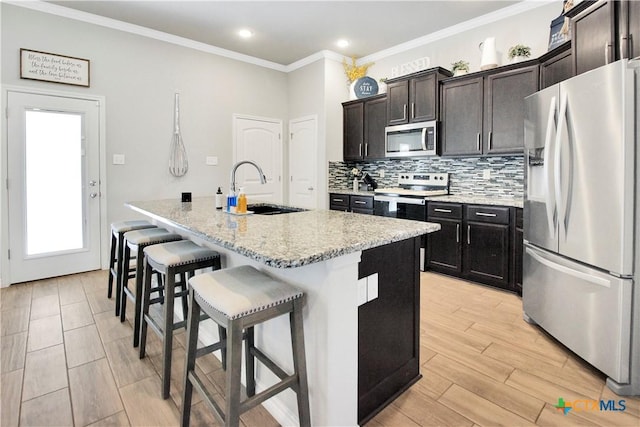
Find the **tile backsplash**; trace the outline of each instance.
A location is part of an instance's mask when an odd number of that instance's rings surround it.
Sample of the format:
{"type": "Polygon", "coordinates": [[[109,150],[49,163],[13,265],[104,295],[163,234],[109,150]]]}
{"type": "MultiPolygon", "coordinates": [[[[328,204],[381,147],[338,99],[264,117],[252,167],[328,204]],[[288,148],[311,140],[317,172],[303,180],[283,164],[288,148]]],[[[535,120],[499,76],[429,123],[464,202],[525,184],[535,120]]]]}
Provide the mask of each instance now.
{"type": "Polygon", "coordinates": [[[434,172],[450,172],[450,194],[471,194],[492,197],[523,197],[524,181],[524,169],[523,156],[497,156],[495,157],[478,157],[458,158],[436,157],[420,159],[386,160],[363,162],[329,162],[329,189],[351,189],[353,178],[351,171],[354,166],[369,174],[377,183],[379,187],[397,187],[398,176],[403,173],[434,172]],[[484,179],[485,171],[489,171],[489,179],[484,179]]]}

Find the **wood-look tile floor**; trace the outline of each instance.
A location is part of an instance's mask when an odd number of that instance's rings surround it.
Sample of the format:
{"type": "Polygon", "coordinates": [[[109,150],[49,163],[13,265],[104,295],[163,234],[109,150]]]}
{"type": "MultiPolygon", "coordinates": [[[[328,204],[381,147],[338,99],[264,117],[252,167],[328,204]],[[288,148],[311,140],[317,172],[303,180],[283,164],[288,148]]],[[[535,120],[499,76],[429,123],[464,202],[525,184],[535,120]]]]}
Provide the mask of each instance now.
{"type": "MultiPolygon", "coordinates": [[[[604,387],[605,377],[535,327],[522,321],[521,299],[514,295],[437,274],[421,273],[421,366],[423,378],[369,422],[367,426],[572,426],[640,426],[640,398],[626,398],[625,412],[571,411],[566,416],[554,407],[561,396],[565,401],[622,399],[604,387]]],[[[160,399],[160,342],[153,333],[149,334],[148,357],[141,361],[131,345],[132,329],[129,320],[121,324],[113,314],[114,301],[106,298],[107,272],[98,271],[16,285],[0,290],[1,426],[143,426],[178,425],[184,357],[184,332],[178,332],[174,343],[171,400],[160,399]]],[[[222,395],[220,363],[211,355],[199,360],[198,368],[207,375],[213,389],[222,395]]],[[[261,406],[242,416],[242,424],[248,426],[276,426],[276,422],[261,406]]],[[[192,425],[218,425],[205,404],[194,395],[192,425]]]]}

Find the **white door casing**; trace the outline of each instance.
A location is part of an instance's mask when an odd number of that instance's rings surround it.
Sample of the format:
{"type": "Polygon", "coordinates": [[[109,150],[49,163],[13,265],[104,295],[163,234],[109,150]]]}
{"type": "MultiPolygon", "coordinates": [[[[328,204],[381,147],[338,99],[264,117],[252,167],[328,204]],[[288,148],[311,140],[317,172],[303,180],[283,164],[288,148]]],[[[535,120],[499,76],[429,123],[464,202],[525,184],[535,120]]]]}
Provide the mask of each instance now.
{"type": "Polygon", "coordinates": [[[102,238],[101,234],[103,213],[101,189],[101,121],[103,117],[100,100],[76,98],[67,94],[63,96],[8,90],[7,95],[7,154],[9,254],[8,275],[3,272],[3,285],[8,276],[8,284],[97,269],[101,267],[102,238]],[[32,152],[37,133],[44,125],[47,129],[40,141],[44,143],[32,152]],[[70,135],[64,135],[64,131],[54,131],[63,122],[70,123],[70,135]],[[72,155],[59,156],[58,154],[69,147],[72,155]],[[66,181],[62,177],[72,171],[66,181]],[[55,146],[47,146],[48,141],[55,146]],[[61,225],[67,220],[69,225],[61,225]],[[33,185],[34,179],[39,185],[33,185]]]}
{"type": "Polygon", "coordinates": [[[309,209],[316,209],[318,204],[317,161],[317,115],[290,120],[289,125],[290,136],[289,145],[289,201],[291,205],[309,209]]]}
{"type": "Polygon", "coordinates": [[[257,170],[252,165],[241,165],[236,171],[236,190],[243,186],[250,203],[257,202],[283,203],[283,194],[282,169],[283,165],[282,156],[283,152],[282,143],[282,120],[266,118],[238,115],[233,115],[234,141],[234,164],[243,160],[252,160],[262,168],[267,180],[267,184],[261,184],[257,170]]]}

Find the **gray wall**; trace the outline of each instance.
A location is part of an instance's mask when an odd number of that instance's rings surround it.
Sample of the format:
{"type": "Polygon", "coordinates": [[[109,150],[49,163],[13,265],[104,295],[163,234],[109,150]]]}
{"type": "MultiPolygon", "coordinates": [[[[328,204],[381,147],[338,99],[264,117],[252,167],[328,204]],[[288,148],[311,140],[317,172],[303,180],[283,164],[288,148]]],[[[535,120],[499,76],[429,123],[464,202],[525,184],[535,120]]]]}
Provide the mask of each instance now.
{"type": "Polygon", "coordinates": [[[288,116],[287,99],[287,77],[284,73],[148,38],[2,3],[2,84],[106,96],[106,133],[108,222],[132,216],[132,212],[123,206],[124,201],[133,200],[178,197],[181,191],[190,191],[196,196],[213,194],[218,185],[228,190],[229,173],[233,155],[232,114],[237,113],[281,119],[286,122],[288,116]],[[91,88],[85,88],[19,79],[19,48],[27,48],[89,59],[91,63],[91,88]],[[189,159],[190,169],[186,176],[174,179],[168,172],[168,159],[173,127],[173,99],[176,91],[181,94],[181,128],[189,159]],[[114,153],[126,154],[126,164],[121,166],[110,164],[114,153]],[[205,166],[206,155],[219,157],[219,166],[205,166]]]}

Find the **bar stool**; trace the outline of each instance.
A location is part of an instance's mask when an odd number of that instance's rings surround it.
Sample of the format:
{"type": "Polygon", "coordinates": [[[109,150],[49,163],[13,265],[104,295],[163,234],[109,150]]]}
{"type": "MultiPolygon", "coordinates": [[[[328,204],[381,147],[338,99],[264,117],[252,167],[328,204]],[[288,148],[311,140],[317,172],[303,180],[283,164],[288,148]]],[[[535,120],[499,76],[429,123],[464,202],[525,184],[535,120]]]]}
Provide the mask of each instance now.
{"type": "Polygon", "coordinates": [[[149,246],[162,243],[181,240],[182,238],[179,234],[173,233],[163,228],[154,228],[152,229],[146,229],[130,231],[124,234],[124,240],[123,271],[128,271],[131,269],[130,265],[132,251],[135,255],[136,261],[135,276],[123,275],[120,285],[121,292],[120,309],[120,321],[124,323],[126,312],[126,308],[127,298],[133,301],[135,306],[134,312],[133,339],[133,346],[137,347],[139,343],[140,321],[140,316],[142,304],[143,268],[144,249],[149,246]],[[135,294],[128,288],[128,280],[135,277],[135,294]]]}
{"type": "Polygon", "coordinates": [[[162,395],[165,400],[169,397],[170,387],[172,349],[173,331],[178,328],[185,326],[188,311],[187,304],[188,290],[186,276],[192,277],[198,269],[211,268],[218,271],[221,267],[219,253],[210,249],[202,247],[189,240],[178,241],[150,246],[144,249],[144,260],[145,268],[144,277],[143,302],[141,320],[139,356],[142,360],[145,356],[147,329],[148,324],[163,339],[162,395]],[[149,315],[150,305],[164,300],[163,320],[159,323],[149,315]],[[174,298],[182,297],[184,321],[174,323],[174,298]],[[162,275],[164,284],[155,288],[151,287],[151,278],[154,272],[162,275]],[[165,297],[151,299],[152,292],[163,288],[165,297]],[[180,275],[181,281],[175,282],[176,275],[180,275]],[[175,293],[175,288],[179,286],[182,290],[175,293]]]}
{"type": "Polygon", "coordinates": [[[108,298],[112,297],[113,282],[115,278],[116,288],[115,315],[118,316],[120,307],[120,285],[122,278],[122,273],[123,253],[124,249],[123,238],[124,233],[135,230],[151,228],[157,227],[146,220],[130,220],[128,221],[115,222],[111,224],[111,237],[110,260],[110,268],[108,280],[108,298]]]}
{"type": "Polygon", "coordinates": [[[240,414],[260,404],[269,398],[288,388],[296,392],[300,426],[310,426],[310,416],[303,330],[302,311],[305,293],[250,266],[241,266],[195,276],[190,281],[190,307],[187,324],[187,349],[181,417],[181,425],[185,427],[189,425],[193,388],[195,388],[225,426],[238,426],[240,414]],[[279,316],[289,312],[294,373],[290,376],[258,349],[254,345],[253,326],[279,316]],[[207,391],[202,380],[195,371],[195,358],[226,346],[227,360],[225,395],[225,411],[212,399],[212,394],[207,391]],[[197,349],[200,310],[226,329],[226,339],[212,346],[197,349]],[[255,395],[255,358],[276,375],[282,381],[255,395]],[[245,341],[246,389],[248,398],[241,402],[241,373],[243,330],[245,341]]]}

